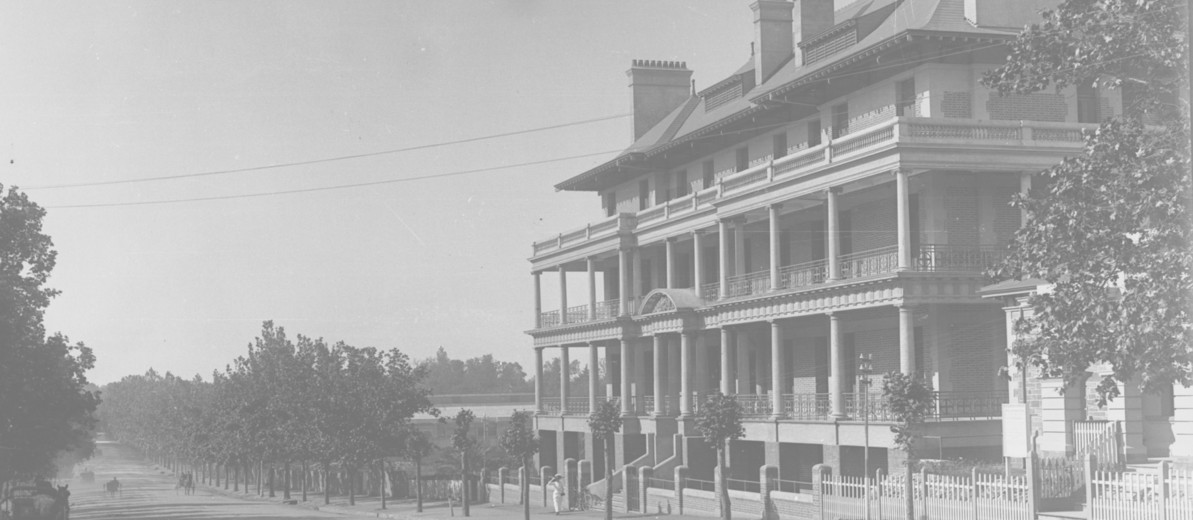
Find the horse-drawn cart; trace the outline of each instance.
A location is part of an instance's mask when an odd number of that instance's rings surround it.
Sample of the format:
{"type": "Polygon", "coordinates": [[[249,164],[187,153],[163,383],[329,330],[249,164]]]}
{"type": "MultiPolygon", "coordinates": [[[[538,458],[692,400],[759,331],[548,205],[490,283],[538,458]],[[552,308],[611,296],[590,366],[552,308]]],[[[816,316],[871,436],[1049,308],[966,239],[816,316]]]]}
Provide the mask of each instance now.
{"type": "Polygon", "coordinates": [[[33,485],[15,485],[9,488],[3,501],[7,502],[8,518],[15,520],[27,519],[50,520],[67,520],[69,516],[69,493],[65,492],[64,487],[57,491],[44,489],[33,485]]]}

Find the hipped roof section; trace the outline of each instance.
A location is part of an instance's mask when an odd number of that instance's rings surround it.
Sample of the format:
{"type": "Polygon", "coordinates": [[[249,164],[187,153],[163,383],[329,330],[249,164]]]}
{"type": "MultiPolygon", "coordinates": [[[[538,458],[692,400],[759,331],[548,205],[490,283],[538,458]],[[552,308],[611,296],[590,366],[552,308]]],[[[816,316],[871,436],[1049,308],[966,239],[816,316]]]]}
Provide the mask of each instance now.
{"type": "MultiPolygon", "coordinates": [[[[1018,31],[974,26],[964,18],[964,0],[860,0],[834,11],[834,26],[821,34],[834,32],[846,24],[857,25],[858,42],[838,55],[809,65],[797,66],[794,59],[788,61],[762,83],[740,97],[716,107],[710,111],[706,110],[704,93],[753,69],[752,59],[732,75],[687,100],[615,158],[555,185],[556,190],[596,191],[606,188],[602,180],[605,175],[657,156],[679,145],[707,135],[765,110],[760,102],[767,98],[786,93],[807,84],[822,80],[830,73],[870,55],[875,50],[911,33],[948,33],[968,36],[1013,37],[1018,31]]],[[[821,35],[812,35],[804,41],[814,41],[821,35]]]]}

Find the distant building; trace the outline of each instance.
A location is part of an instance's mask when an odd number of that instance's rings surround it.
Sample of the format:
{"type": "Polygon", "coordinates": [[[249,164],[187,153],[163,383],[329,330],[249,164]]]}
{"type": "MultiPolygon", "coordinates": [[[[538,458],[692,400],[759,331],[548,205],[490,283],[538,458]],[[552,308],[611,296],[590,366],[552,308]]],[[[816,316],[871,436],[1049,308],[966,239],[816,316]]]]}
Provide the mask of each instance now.
{"type": "MultiPolygon", "coordinates": [[[[854,3],[834,11],[833,0],[757,1],[749,5],[755,17],[753,53],[737,72],[696,92],[684,62],[634,60],[628,73],[633,111],[633,143],[615,158],[558,183],[556,189],[598,193],[606,217],[534,243],[531,261],[537,299],[532,339],[536,354],[536,382],[541,382],[543,349],[558,349],[565,363],[575,354],[608,368],[608,385],[594,371],[588,398],[536,393],[542,464],[558,468],[565,459],[589,460],[596,475],[603,473],[603,449],[592,441],[585,418],[599,400],[616,400],[626,420],[614,453],[617,465],[653,466],[658,476],[686,464],[693,478],[712,480],[715,453],[699,439],[691,416],[710,392],[734,393],[747,411],[746,437],[732,445],[730,478],[758,483],[760,465],[778,466],[781,480],[809,483],[813,464],[827,463],[848,476],[863,473],[865,427],[856,361],[863,353],[873,358],[869,470],[901,466],[879,397],[882,372],[924,373],[939,393],[937,408],[925,429],[924,456],[999,459],[1003,454],[1022,456],[1026,434],[1004,438],[1004,404],[1014,414],[1012,386],[999,372],[1008,363],[1004,303],[981,293],[984,269],[1000,258],[1023,217],[1007,204],[1013,195],[1030,187],[1030,175],[1082,150],[1081,130],[1122,110],[1119,93],[1077,88],[1002,97],[979,84],[983,72],[1005,62],[1007,42],[1049,2],[1026,0],[880,0],[854,3]],[[541,309],[543,275],[560,279],[560,309],[541,309]],[[567,273],[586,273],[588,292],[569,286],[567,273]],[[591,293],[586,302],[568,296],[591,293]]],[[[1147,412],[1107,412],[1128,421],[1164,420],[1172,406],[1147,412]]],[[[1066,421],[1085,414],[1066,408],[1066,421]]],[[[1155,440],[1157,455],[1168,448],[1155,440]]]]}

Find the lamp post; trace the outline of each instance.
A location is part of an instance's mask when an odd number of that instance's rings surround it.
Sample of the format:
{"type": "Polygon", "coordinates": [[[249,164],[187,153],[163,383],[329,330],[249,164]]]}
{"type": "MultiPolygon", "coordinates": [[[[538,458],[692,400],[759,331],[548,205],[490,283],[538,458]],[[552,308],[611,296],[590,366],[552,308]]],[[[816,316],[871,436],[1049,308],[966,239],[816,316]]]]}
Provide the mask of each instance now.
{"type": "MultiPolygon", "coordinates": [[[[864,469],[863,474],[864,478],[863,482],[867,482],[867,489],[869,489],[869,433],[870,413],[868,404],[869,398],[870,376],[873,372],[873,354],[859,354],[857,372],[859,387],[862,397],[861,405],[864,422],[864,446],[863,459],[864,469]]],[[[870,520],[870,494],[868,491],[865,496],[865,519],[870,520]]]]}

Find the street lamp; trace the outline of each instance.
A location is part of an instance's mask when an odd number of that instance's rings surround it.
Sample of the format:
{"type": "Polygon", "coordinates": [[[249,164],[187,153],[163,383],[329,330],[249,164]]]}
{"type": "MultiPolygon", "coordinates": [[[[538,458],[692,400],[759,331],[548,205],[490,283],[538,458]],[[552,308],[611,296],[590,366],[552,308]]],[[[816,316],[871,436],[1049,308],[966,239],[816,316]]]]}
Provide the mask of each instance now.
{"type": "MultiPolygon", "coordinates": [[[[864,463],[863,482],[868,482],[869,474],[869,432],[870,412],[868,407],[870,380],[869,376],[873,374],[873,354],[864,353],[859,355],[857,368],[858,384],[862,397],[861,406],[864,419],[864,446],[863,459],[864,463]]],[[[866,497],[865,519],[870,520],[870,513],[869,492],[866,497]]]]}

